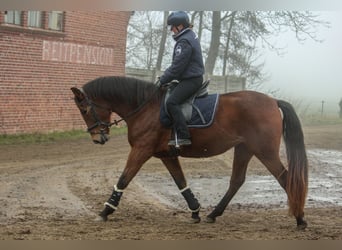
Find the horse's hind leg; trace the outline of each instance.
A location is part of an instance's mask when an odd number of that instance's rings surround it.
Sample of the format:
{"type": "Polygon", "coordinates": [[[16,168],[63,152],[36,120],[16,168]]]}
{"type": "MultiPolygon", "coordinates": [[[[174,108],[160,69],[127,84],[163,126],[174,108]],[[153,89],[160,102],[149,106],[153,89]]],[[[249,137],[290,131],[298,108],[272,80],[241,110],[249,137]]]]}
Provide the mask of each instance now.
{"type": "MultiPolygon", "coordinates": [[[[268,154],[268,157],[262,156],[264,157],[261,157],[257,155],[256,156],[267,168],[275,178],[276,178],[280,185],[285,191],[287,194],[287,188],[286,188],[288,172],[287,170],[281,162],[279,158],[278,153],[273,153],[275,154],[268,154]],[[271,156],[274,155],[273,157],[271,156]]],[[[304,229],[307,227],[307,223],[304,219],[304,211],[300,216],[296,217],[297,225],[299,229],[304,229]]]]}
{"type": "Polygon", "coordinates": [[[263,156],[261,156],[261,157],[256,154],[256,156],[266,167],[275,178],[276,178],[280,185],[285,191],[286,192],[287,172],[287,171],[281,162],[277,152],[273,154],[274,156],[272,157],[272,154],[269,153],[267,157],[263,156]]]}
{"type": "Polygon", "coordinates": [[[188,206],[192,213],[192,222],[195,223],[201,222],[200,221],[199,213],[200,209],[200,205],[198,201],[195,197],[191,190],[187,185],[185,177],[180,165],[179,161],[180,160],[176,157],[172,158],[163,158],[161,159],[164,164],[167,168],[174,180],[181,193],[185,199],[188,205],[188,206]]]}
{"type": "Polygon", "coordinates": [[[245,181],[246,172],[248,164],[253,155],[252,153],[248,151],[244,144],[240,144],[235,147],[233,165],[232,173],[228,190],[224,196],[215,208],[207,217],[207,222],[211,223],[215,222],[217,216],[221,216],[229,203],[239,189],[245,181]]]}

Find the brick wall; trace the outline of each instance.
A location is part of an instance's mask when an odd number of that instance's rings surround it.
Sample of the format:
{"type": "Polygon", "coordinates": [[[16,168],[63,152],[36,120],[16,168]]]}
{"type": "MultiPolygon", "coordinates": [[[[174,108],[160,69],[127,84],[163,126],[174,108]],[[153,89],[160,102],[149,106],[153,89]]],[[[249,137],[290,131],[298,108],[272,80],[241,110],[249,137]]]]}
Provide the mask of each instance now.
{"type": "Polygon", "coordinates": [[[28,133],[58,131],[85,128],[85,125],[73,100],[73,95],[69,87],[76,86],[81,86],[88,81],[100,76],[111,75],[125,75],[125,61],[126,33],[130,12],[101,11],[97,12],[68,11],[64,13],[63,31],[52,31],[47,29],[47,13],[43,12],[43,25],[41,29],[27,27],[27,11],[21,13],[22,25],[4,24],[4,10],[0,14],[0,134],[28,133]]]}

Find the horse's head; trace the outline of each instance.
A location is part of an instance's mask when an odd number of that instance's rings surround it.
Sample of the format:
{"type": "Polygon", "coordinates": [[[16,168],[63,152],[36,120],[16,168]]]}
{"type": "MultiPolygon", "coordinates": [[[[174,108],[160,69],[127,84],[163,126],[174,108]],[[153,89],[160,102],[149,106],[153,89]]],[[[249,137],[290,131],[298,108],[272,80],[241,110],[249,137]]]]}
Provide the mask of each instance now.
{"type": "Polygon", "coordinates": [[[81,114],[87,126],[87,130],[90,134],[94,143],[99,144],[104,144],[109,140],[109,136],[110,128],[112,124],[110,121],[112,110],[108,107],[107,107],[105,103],[100,102],[96,103],[89,99],[82,89],[80,89],[73,87],[71,89],[75,96],[75,102],[80,111],[81,114]]]}

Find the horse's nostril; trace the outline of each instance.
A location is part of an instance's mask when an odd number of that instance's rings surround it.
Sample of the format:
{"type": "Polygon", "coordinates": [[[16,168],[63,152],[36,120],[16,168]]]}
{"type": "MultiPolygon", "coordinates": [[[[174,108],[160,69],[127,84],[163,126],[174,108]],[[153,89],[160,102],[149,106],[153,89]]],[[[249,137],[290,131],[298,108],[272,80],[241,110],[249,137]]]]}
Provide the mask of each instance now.
{"type": "Polygon", "coordinates": [[[94,140],[92,141],[96,144],[101,144],[101,145],[105,144],[105,141],[103,140],[99,141],[101,140],[94,140]]]}
{"type": "Polygon", "coordinates": [[[103,138],[101,138],[101,140],[94,139],[93,142],[96,144],[101,144],[102,145],[106,143],[106,141],[109,141],[103,138]]]}
{"type": "Polygon", "coordinates": [[[105,134],[104,136],[104,140],[107,141],[109,141],[110,138],[109,135],[105,134]]]}
{"type": "Polygon", "coordinates": [[[93,140],[93,141],[95,144],[99,144],[101,143],[97,140],[93,140]]]}

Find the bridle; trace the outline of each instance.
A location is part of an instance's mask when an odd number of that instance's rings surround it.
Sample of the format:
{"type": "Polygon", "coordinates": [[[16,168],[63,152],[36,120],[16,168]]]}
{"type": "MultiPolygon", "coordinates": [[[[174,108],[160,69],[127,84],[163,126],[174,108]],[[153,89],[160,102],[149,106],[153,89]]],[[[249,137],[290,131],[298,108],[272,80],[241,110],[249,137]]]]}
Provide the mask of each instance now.
{"type": "Polygon", "coordinates": [[[113,112],[111,110],[101,106],[89,100],[88,106],[90,107],[90,111],[95,121],[95,123],[87,128],[87,132],[95,134],[95,133],[92,132],[93,129],[100,126],[100,134],[103,134],[105,129],[101,127],[104,127],[108,129],[113,125],[116,123],[114,122],[105,122],[99,119],[94,107],[107,110],[110,114],[111,113],[113,112]]]}
{"type": "Polygon", "coordinates": [[[87,128],[87,132],[91,134],[99,134],[104,135],[105,129],[109,129],[114,125],[118,125],[118,123],[123,121],[141,110],[147,103],[151,101],[154,96],[158,91],[158,87],[156,90],[151,96],[150,98],[149,98],[141,104],[135,109],[127,114],[127,115],[123,117],[118,120],[113,119],[115,120],[112,122],[105,122],[100,119],[99,118],[95,110],[95,107],[106,110],[110,113],[112,113],[112,110],[106,107],[104,107],[90,100],[82,88],[80,89],[84,96],[84,100],[80,102],[81,106],[85,101],[85,103],[87,107],[85,113],[91,112],[92,116],[95,121],[95,123],[87,128]],[[105,128],[100,128],[100,132],[99,133],[93,132],[91,131],[95,128],[101,126],[105,128]]]}
{"type": "Polygon", "coordinates": [[[87,128],[87,132],[91,133],[92,134],[99,134],[104,135],[105,129],[109,129],[112,125],[116,124],[116,122],[105,122],[101,120],[98,116],[97,112],[95,111],[95,107],[101,109],[107,110],[110,113],[112,113],[111,109],[104,107],[90,100],[84,93],[85,99],[81,102],[78,104],[82,105],[84,102],[86,106],[86,110],[82,111],[81,110],[82,114],[85,114],[90,112],[94,121],[95,121],[93,125],[92,125],[87,128]],[[91,131],[95,128],[100,126],[101,127],[99,133],[93,132],[91,131]]]}

